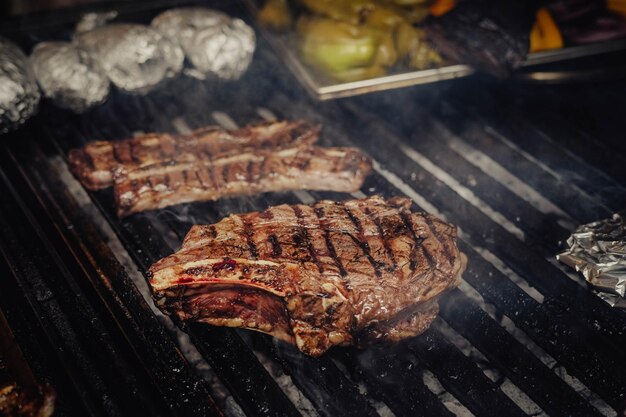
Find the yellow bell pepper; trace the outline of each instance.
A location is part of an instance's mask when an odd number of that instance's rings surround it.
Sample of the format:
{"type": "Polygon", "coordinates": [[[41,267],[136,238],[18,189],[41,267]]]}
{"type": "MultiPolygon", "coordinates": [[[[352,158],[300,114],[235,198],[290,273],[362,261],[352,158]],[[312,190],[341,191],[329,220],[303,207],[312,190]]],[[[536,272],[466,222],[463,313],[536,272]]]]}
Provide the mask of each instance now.
{"type": "Polygon", "coordinates": [[[559,29],[547,8],[543,7],[537,10],[535,25],[532,27],[530,35],[530,52],[536,52],[554,49],[558,49],[563,47],[563,39],[559,29]]]}

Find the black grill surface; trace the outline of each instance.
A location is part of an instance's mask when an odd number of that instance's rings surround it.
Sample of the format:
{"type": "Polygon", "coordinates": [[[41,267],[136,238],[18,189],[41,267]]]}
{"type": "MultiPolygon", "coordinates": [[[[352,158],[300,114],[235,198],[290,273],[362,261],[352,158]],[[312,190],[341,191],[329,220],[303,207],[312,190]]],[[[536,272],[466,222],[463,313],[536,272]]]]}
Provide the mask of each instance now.
{"type": "MultiPolygon", "coordinates": [[[[571,271],[558,264],[554,257],[574,226],[623,211],[626,201],[626,147],[623,118],[626,84],[622,82],[560,86],[534,86],[476,78],[328,102],[312,101],[261,38],[252,68],[239,82],[220,83],[182,78],[143,98],[114,92],[106,104],[78,117],[43,103],[40,114],[19,131],[3,138],[0,148],[0,244],[2,276],[0,305],[35,372],[58,390],[58,415],[111,416],[140,415],[171,416],[360,416],[618,416],[624,414],[626,386],[626,314],[605,304],[571,271]],[[306,202],[324,198],[340,200],[372,194],[409,196],[418,208],[434,213],[459,226],[459,247],[469,258],[463,285],[442,297],[440,316],[426,333],[391,348],[336,349],[320,359],[311,358],[262,334],[196,324],[175,323],[191,337],[185,345],[167,320],[157,314],[134,276],[136,267],[141,274],[155,261],[177,249],[192,223],[212,223],[232,213],[263,209],[275,204],[306,202]],[[358,146],[374,158],[374,170],[359,193],[269,193],[208,203],[193,203],[117,219],[111,190],[85,193],[69,175],[65,158],[68,150],[94,140],[114,140],[149,131],[177,132],[217,123],[231,127],[271,118],[305,118],[323,123],[322,145],[358,146]],[[188,353],[189,345],[200,354],[201,367],[188,353]]],[[[39,39],[67,37],[76,10],[7,26],[6,33],[26,46],[39,39]]],[[[147,21],[159,11],[152,6],[119,6],[127,20],[147,21]]],[[[226,2],[217,6],[241,15],[241,7],[226,2]]]]}

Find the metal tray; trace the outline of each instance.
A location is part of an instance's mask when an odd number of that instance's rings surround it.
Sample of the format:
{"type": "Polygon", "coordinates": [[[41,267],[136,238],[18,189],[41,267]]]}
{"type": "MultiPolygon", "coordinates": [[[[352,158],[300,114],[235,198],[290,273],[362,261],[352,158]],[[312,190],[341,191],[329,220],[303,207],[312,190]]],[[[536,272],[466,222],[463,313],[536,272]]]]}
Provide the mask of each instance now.
{"type": "MultiPolygon", "coordinates": [[[[302,61],[297,51],[296,39],[294,33],[278,34],[259,28],[260,32],[294,75],[313,97],[322,100],[353,96],[373,92],[447,80],[468,76],[476,72],[472,67],[462,64],[448,65],[432,69],[392,73],[385,76],[351,82],[338,82],[323,75],[302,61]]],[[[523,67],[531,67],[539,65],[559,62],[596,55],[626,50],[626,39],[611,41],[587,45],[568,47],[561,49],[530,54],[523,67]]],[[[533,79],[532,72],[525,72],[523,79],[533,79]]],[[[546,76],[549,81],[555,81],[554,77],[546,76]]]]}

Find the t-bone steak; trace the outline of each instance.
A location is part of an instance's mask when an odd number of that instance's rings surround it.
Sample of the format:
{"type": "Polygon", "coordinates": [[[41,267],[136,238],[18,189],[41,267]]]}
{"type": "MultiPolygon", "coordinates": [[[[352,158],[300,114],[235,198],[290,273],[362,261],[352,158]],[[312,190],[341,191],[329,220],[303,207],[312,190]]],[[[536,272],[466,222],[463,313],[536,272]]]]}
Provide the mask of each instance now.
{"type": "Polygon", "coordinates": [[[267,333],[283,341],[294,344],[307,355],[319,356],[333,346],[364,345],[393,342],[423,333],[434,319],[438,311],[437,296],[459,284],[467,260],[456,246],[456,228],[429,214],[411,211],[410,199],[397,197],[386,200],[378,196],[341,202],[320,201],[312,205],[278,205],[259,212],[232,215],[215,224],[193,226],[185,238],[181,250],[151,265],[149,279],[157,305],[165,312],[181,320],[204,322],[213,325],[245,328],[267,333]]]}

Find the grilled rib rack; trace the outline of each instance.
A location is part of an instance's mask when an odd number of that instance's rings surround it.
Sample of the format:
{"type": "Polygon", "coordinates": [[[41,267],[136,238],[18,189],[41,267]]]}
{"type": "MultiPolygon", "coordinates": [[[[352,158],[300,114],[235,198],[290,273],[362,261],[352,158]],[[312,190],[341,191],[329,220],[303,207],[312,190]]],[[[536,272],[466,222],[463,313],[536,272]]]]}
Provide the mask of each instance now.
{"type": "MultiPolygon", "coordinates": [[[[3,139],[0,151],[0,248],[3,277],[0,306],[35,373],[58,390],[58,415],[114,416],[137,415],[174,416],[439,416],[614,416],[623,414],[626,388],[626,314],[600,301],[576,275],[553,260],[573,226],[610,215],[626,203],[626,145],[622,142],[620,108],[626,88],[624,83],[578,87],[531,87],[497,83],[479,78],[334,102],[313,103],[261,39],[253,66],[240,82],[221,84],[184,78],[143,98],[115,93],[105,105],[79,117],[44,104],[38,117],[21,130],[3,139]],[[389,349],[337,349],[315,360],[260,334],[196,324],[171,323],[152,306],[143,274],[151,263],[176,249],[192,223],[212,223],[231,213],[263,209],[274,204],[308,202],[321,198],[344,199],[377,193],[388,197],[404,193],[421,208],[460,226],[460,248],[470,258],[462,286],[442,297],[440,317],[425,334],[389,349]],[[142,131],[182,132],[208,124],[221,124],[228,128],[270,118],[309,119],[323,124],[322,145],[358,146],[375,158],[374,171],[359,193],[271,193],[210,203],[187,204],[121,219],[116,218],[111,190],[87,193],[67,172],[66,152],[91,140],[124,138],[142,131]]],[[[132,10],[131,19],[148,21],[158,10],[132,10]]],[[[43,28],[49,38],[67,32],[61,23],[43,28]]],[[[29,34],[22,30],[12,34],[23,40],[29,34]]],[[[236,6],[227,5],[227,12],[238,13],[236,6]]]]}

